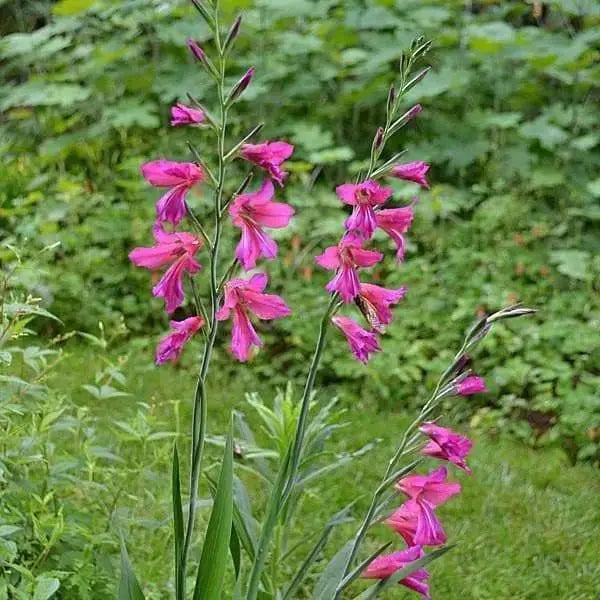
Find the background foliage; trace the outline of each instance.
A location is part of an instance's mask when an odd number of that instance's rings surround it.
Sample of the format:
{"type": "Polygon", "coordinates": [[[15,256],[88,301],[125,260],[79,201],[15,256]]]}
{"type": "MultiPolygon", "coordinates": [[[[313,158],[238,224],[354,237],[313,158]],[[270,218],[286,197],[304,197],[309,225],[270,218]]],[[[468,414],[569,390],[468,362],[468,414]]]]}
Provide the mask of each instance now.
{"type": "MultiPolygon", "coordinates": [[[[407,157],[431,161],[433,188],[419,203],[406,266],[389,274],[388,284],[407,283],[411,291],[398,323],[390,330],[389,350],[365,371],[356,369],[341,344],[328,352],[329,381],[352,380],[385,407],[402,407],[438,365],[437,348],[446,348],[457,334],[443,322],[472,320],[474,307],[484,311],[518,299],[540,308],[540,319],[492,349],[483,366],[492,373],[492,401],[463,408],[477,426],[508,428],[533,443],[561,442],[572,459],[597,460],[600,437],[598,301],[600,195],[598,113],[600,14],[597,3],[566,1],[548,3],[368,0],[349,4],[331,0],[223,0],[225,12],[246,11],[239,67],[256,64],[257,76],[237,113],[239,133],[266,119],[265,136],[290,138],[297,146],[287,197],[299,214],[282,245],[283,262],[270,269],[292,306],[318,310],[315,290],[324,282],[324,274],[313,271],[312,254],[331,240],[339,219],[339,205],[330,190],[346,170],[357,171],[379,117],[381,104],[401,50],[418,31],[435,39],[431,73],[411,96],[426,109],[406,135],[407,157]]],[[[0,101],[3,161],[0,177],[0,227],[13,243],[33,250],[61,242],[38,260],[25,285],[72,328],[94,330],[99,319],[108,324],[124,320],[133,335],[155,334],[166,326],[157,301],[148,301],[148,274],[131,269],[126,254],[133,246],[146,243],[156,194],[139,177],[139,163],[156,156],[184,159],[189,131],[168,130],[168,106],[189,91],[210,106],[206,77],[184,50],[185,37],[208,38],[202,23],[184,2],[61,0],[56,3],[5,3],[0,57],[4,73],[0,101]]],[[[271,378],[301,375],[288,369],[310,350],[313,336],[310,319],[294,318],[275,328],[267,351],[255,360],[261,373],[271,378]]],[[[398,186],[408,201],[417,190],[398,186]]],[[[202,150],[205,137],[199,132],[193,139],[202,150]]]]}
{"type": "MultiPolygon", "coordinates": [[[[553,2],[426,0],[220,0],[226,13],[246,12],[237,66],[255,65],[258,74],[235,111],[237,135],[265,119],[264,137],[285,137],[297,145],[285,198],[298,210],[292,227],[281,236],[281,259],[268,267],[274,284],[296,310],[295,316],[262,329],[268,345],[251,364],[254,375],[230,363],[224,342],[217,355],[221,376],[239,381],[227,400],[247,389],[298,379],[315,338],[311,316],[320,314],[326,275],[313,268],[312,256],[331,241],[339,227],[340,209],[332,190],[346,172],[357,173],[372,138],[401,50],[419,32],[433,39],[432,71],[409,99],[426,108],[402,138],[408,159],[431,161],[431,192],[422,192],[404,266],[386,273],[388,285],[408,284],[410,292],[386,338],[386,352],[359,370],[340,339],[328,348],[320,384],[335,387],[346,402],[382,411],[382,420],[418,402],[476,311],[487,311],[518,299],[541,310],[537,318],[497,332],[474,367],[487,374],[491,393],[449,408],[475,428],[494,434],[510,434],[534,446],[558,446],[572,462],[600,462],[600,288],[599,70],[600,10],[594,0],[557,0],[553,2]]],[[[92,597],[106,597],[112,563],[103,557],[116,551],[116,537],[104,528],[114,521],[113,498],[122,499],[121,482],[130,481],[124,507],[152,505],[144,490],[161,474],[177,424],[163,422],[178,394],[149,401],[153,385],[137,388],[136,405],[107,430],[87,405],[133,401],[124,394],[123,359],[105,355],[106,341],[92,341],[95,352],[71,368],[88,370],[71,385],[67,368],[58,362],[54,387],[38,387],[36,369],[45,375],[47,340],[71,330],[98,333],[98,321],[128,343],[136,357],[135,376],[148,377],[147,358],[166,323],[159,301],[150,300],[148,275],[129,266],[126,253],[135,245],[147,244],[156,195],[139,177],[139,164],[153,157],[187,158],[188,131],[168,129],[168,107],[189,91],[206,104],[212,103],[205,76],[184,50],[185,37],[209,38],[187,2],[83,0],[0,1],[0,234],[5,242],[20,249],[24,263],[11,278],[15,301],[24,302],[30,293],[64,323],[48,319],[27,322],[43,339],[28,346],[0,355],[5,372],[31,377],[36,395],[22,405],[22,384],[3,381],[14,410],[1,414],[11,453],[3,486],[3,504],[19,510],[3,517],[11,531],[0,529],[1,560],[15,559],[32,573],[19,579],[24,599],[61,581],[66,594],[76,594],[77,576],[60,574],[76,566],[81,580],[94,581],[92,597]],[[55,556],[69,557],[68,548],[77,550],[77,562],[54,564],[55,556]],[[14,483],[27,479],[39,486],[34,495],[14,483]],[[147,470],[137,471],[134,456],[150,456],[147,470]],[[61,523],[61,505],[78,517],[61,523]],[[60,531],[61,552],[52,552],[55,531],[60,531]],[[36,563],[41,555],[45,579],[39,583],[36,563]],[[88,492],[98,499],[92,506],[81,499],[88,492]],[[80,492],[81,473],[92,473],[80,492]],[[102,523],[103,529],[92,533],[90,522],[102,523]]],[[[164,516],[148,512],[139,541],[146,544],[164,516]]],[[[13,250],[3,245],[0,258],[5,273],[17,264],[13,250]]],[[[397,192],[408,202],[418,189],[397,184],[397,192]]],[[[192,137],[209,162],[201,132],[192,137]]],[[[179,367],[195,367],[192,348],[179,367]]],[[[147,554],[146,573],[161,567],[147,554]]],[[[554,486],[554,473],[533,486],[554,486]]],[[[193,199],[202,211],[202,193],[193,199]]]]}

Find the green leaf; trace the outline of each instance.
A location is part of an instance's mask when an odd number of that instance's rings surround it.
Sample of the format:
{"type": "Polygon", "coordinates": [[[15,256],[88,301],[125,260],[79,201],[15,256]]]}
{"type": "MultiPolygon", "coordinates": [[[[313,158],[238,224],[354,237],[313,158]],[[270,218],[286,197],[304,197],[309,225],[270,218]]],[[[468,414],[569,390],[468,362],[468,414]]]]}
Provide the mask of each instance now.
{"type": "Polygon", "coordinates": [[[33,596],[33,600],[47,600],[51,598],[60,587],[60,582],[58,579],[45,576],[41,576],[36,581],[35,588],[33,596]]]}
{"type": "Polygon", "coordinates": [[[14,525],[4,525],[0,526],[0,537],[7,537],[18,531],[19,531],[23,528],[22,527],[14,525]]]}
{"type": "Polygon", "coordinates": [[[585,280],[590,276],[588,267],[590,255],[589,252],[577,250],[558,250],[550,253],[550,259],[552,263],[557,265],[558,271],[571,278],[585,280]]]}
{"type": "Polygon", "coordinates": [[[121,577],[118,590],[118,600],[145,600],[139,583],[136,577],[130,562],[124,539],[121,536],[121,577]]]}
{"type": "Polygon", "coordinates": [[[95,0],[61,0],[55,4],[53,9],[53,13],[58,16],[71,16],[83,12],[95,4],[95,0]]]}
{"type": "Polygon", "coordinates": [[[353,540],[349,540],[342,548],[331,560],[328,564],[317,583],[313,592],[312,600],[331,600],[335,595],[336,590],[345,575],[345,571],[353,546],[353,540]]]}
{"type": "Polygon", "coordinates": [[[564,143],[568,138],[567,133],[559,127],[550,123],[543,115],[530,122],[524,124],[519,128],[519,132],[522,137],[529,139],[536,139],[545,148],[551,150],[558,145],[564,143]]]}
{"type": "Polygon", "coordinates": [[[142,104],[136,99],[127,99],[111,106],[105,111],[104,116],[107,122],[112,126],[116,128],[126,128],[136,126],[147,129],[157,129],[160,125],[160,120],[155,112],[155,108],[151,103],[142,104]]]}
{"type": "Polygon", "coordinates": [[[595,197],[600,197],[600,178],[594,180],[589,182],[586,187],[590,194],[591,194],[595,197]]]}
{"type": "Polygon", "coordinates": [[[21,85],[10,87],[4,90],[3,96],[0,102],[0,111],[19,106],[54,106],[69,107],[79,102],[86,100],[91,94],[91,89],[74,84],[70,84],[50,83],[42,81],[29,81],[21,85]]]}
{"type": "Polygon", "coordinates": [[[184,538],[184,529],[180,479],[180,466],[177,446],[175,443],[173,451],[172,485],[173,511],[174,542],[175,562],[175,573],[176,599],[183,598],[184,582],[185,574],[183,568],[182,561],[184,538]]]}
{"type": "Polygon", "coordinates": [[[232,444],[233,434],[230,428],[224,453],[219,481],[201,555],[196,583],[192,600],[221,600],[221,591],[231,536],[233,505],[233,457],[232,444]]]}

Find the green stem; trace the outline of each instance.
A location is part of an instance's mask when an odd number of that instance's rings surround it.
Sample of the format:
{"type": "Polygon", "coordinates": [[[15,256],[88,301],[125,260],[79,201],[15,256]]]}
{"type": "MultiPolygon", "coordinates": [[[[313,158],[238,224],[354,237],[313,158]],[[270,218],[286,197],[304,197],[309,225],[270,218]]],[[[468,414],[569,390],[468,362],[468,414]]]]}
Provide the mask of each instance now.
{"type": "Polygon", "coordinates": [[[210,254],[210,298],[209,331],[203,354],[200,371],[197,379],[192,420],[192,444],[188,518],[185,533],[181,569],[184,574],[183,590],[179,590],[178,600],[185,600],[185,574],[195,521],[199,479],[206,433],[207,413],[206,379],[218,328],[217,314],[219,300],[218,277],[218,262],[222,225],[220,216],[225,176],[225,144],[227,113],[224,97],[225,62],[221,52],[220,38],[217,24],[215,40],[219,53],[219,79],[217,83],[220,106],[220,123],[218,131],[218,177],[214,200],[214,216],[215,228],[213,241],[208,243],[210,254]]]}
{"type": "Polygon", "coordinates": [[[331,298],[320,326],[318,338],[301,400],[301,410],[297,425],[292,452],[291,459],[290,469],[281,502],[281,506],[283,506],[292,490],[300,461],[301,455],[307,424],[311,398],[315,380],[325,343],[327,330],[329,325],[331,315],[337,302],[337,294],[334,294],[331,298]]]}
{"type": "Polygon", "coordinates": [[[282,460],[276,481],[271,492],[265,518],[252,567],[246,596],[246,600],[256,600],[258,592],[259,582],[265,565],[268,548],[270,544],[280,511],[291,493],[298,468],[307,424],[310,401],[315,380],[325,343],[326,335],[331,315],[336,305],[338,295],[333,295],[331,298],[320,326],[318,338],[302,396],[300,415],[298,421],[293,445],[282,460]]]}

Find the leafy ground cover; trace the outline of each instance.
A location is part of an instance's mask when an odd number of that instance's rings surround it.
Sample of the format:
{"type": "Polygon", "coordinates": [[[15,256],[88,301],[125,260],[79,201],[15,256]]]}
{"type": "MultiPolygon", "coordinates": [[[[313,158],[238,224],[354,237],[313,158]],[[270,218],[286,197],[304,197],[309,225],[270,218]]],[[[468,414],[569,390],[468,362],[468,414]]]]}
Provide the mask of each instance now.
{"type": "MultiPolygon", "coordinates": [[[[65,598],[107,597],[117,553],[117,530],[122,528],[135,552],[137,569],[152,599],[165,598],[166,591],[149,582],[166,581],[170,575],[171,538],[168,521],[169,499],[169,464],[172,444],[181,422],[188,417],[194,374],[186,368],[155,370],[148,351],[134,351],[126,362],[113,354],[112,361],[128,378],[122,382],[112,381],[114,389],[126,390],[132,395],[96,398],[81,385],[95,385],[96,350],[73,345],[55,383],[60,392],[73,397],[75,414],[87,411],[86,427],[95,426],[97,437],[90,432],[85,459],[94,469],[75,474],[68,488],[58,487],[58,502],[63,503],[67,534],[36,567],[46,572],[64,571],[62,587],[65,598]],[[85,587],[71,567],[84,562],[87,554],[86,582],[97,587],[85,587]],[[88,538],[89,544],[79,548],[81,537],[88,538]]],[[[460,477],[465,492],[443,508],[449,539],[458,546],[432,567],[435,597],[448,599],[543,598],[592,599],[600,584],[600,569],[597,559],[597,532],[600,525],[600,477],[595,469],[585,465],[570,467],[565,454],[558,450],[532,450],[511,441],[478,435],[471,465],[477,475],[460,477]]],[[[357,450],[375,442],[375,446],[348,469],[341,469],[323,485],[312,487],[302,508],[298,540],[319,530],[331,513],[356,499],[355,514],[366,508],[369,490],[376,485],[395,436],[407,422],[405,412],[381,412],[373,398],[344,393],[339,401],[347,411],[342,420],[352,424],[333,435],[329,449],[336,454],[357,450]]],[[[244,391],[257,388],[269,401],[268,381],[250,378],[243,368],[237,377],[216,375],[211,382],[211,427],[224,428],[230,408],[242,410],[255,422],[244,398],[244,391]]],[[[62,423],[52,434],[56,455],[72,451],[62,423]]],[[[391,537],[384,526],[376,526],[371,533],[373,547],[391,537]]],[[[60,464],[50,464],[55,479],[61,479],[60,464]]],[[[238,473],[247,479],[242,459],[238,459],[238,473]]],[[[321,401],[328,400],[325,389],[318,394],[321,401]]],[[[404,597],[400,588],[388,597],[404,597]]],[[[209,496],[205,482],[202,497],[209,496]]],[[[42,481],[31,481],[34,490],[42,481]]]]}

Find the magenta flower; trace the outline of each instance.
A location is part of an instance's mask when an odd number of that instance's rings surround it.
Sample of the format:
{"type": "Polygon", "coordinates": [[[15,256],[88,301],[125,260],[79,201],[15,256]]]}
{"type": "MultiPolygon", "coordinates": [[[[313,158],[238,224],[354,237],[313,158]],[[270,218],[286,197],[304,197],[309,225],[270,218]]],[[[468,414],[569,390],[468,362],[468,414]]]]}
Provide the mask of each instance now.
{"type": "Polygon", "coordinates": [[[421,452],[422,454],[443,460],[449,461],[470,474],[472,473],[471,469],[466,465],[465,458],[469,453],[473,445],[473,441],[456,433],[449,429],[441,427],[433,423],[424,423],[420,428],[421,432],[430,438],[430,440],[421,452]]]}
{"type": "Polygon", "coordinates": [[[385,209],[376,212],[376,218],[377,226],[388,234],[396,244],[397,250],[396,255],[398,264],[404,260],[405,244],[403,234],[407,232],[412,223],[414,214],[411,206],[407,206],[399,208],[385,209]]]}
{"type": "Polygon", "coordinates": [[[253,163],[266,170],[277,183],[282,187],[287,173],[280,168],[283,162],[291,156],[294,150],[294,146],[288,143],[280,141],[273,141],[256,144],[244,144],[240,151],[240,155],[246,160],[253,163]]]}
{"type": "Polygon", "coordinates": [[[408,546],[424,545],[435,546],[445,543],[447,538],[440,521],[435,514],[434,508],[428,502],[420,502],[413,500],[408,500],[393,513],[385,522],[403,537],[408,546]]]}
{"type": "Polygon", "coordinates": [[[171,107],[171,120],[170,124],[173,126],[188,125],[197,125],[202,124],[205,120],[205,115],[202,110],[187,106],[181,103],[179,103],[171,107]]]}
{"type": "Polygon", "coordinates": [[[293,208],[287,204],[272,202],[274,191],[273,183],[267,178],[257,192],[238,196],[229,207],[229,211],[233,224],[241,230],[241,238],[235,250],[235,255],[246,270],[254,268],[257,260],[261,256],[271,259],[277,255],[277,243],[265,233],[262,227],[277,228],[286,227],[294,213],[293,208]]]}
{"type": "Polygon", "coordinates": [[[356,299],[358,305],[367,320],[373,329],[379,333],[383,333],[386,325],[390,324],[392,320],[392,312],[390,307],[398,303],[405,295],[407,288],[404,286],[397,289],[387,289],[377,285],[365,283],[361,283],[359,287],[359,294],[356,299]]]}
{"type": "Polygon", "coordinates": [[[188,191],[197,183],[204,181],[205,175],[200,166],[194,163],[181,163],[165,160],[156,160],[144,164],[141,168],[144,178],[154,187],[166,187],[171,189],[159,199],[156,206],[158,222],[169,222],[177,226],[186,214],[186,206],[185,202],[188,191]]]}
{"type": "Polygon", "coordinates": [[[161,364],[167,361],[175,361],[180,355],[186,342],[204,325],[204,319],[199,316],[195,316],[179,321],[172,320],[170,324],[172,331],[159,342],[156,351],[156,364],[161,364]]]}
{"type": "Polygon", "coordinates": [[[350,217],[346,220],[345,225],[348,230],[356,230],[367,239],[371,237],[377,225],[374,208],[385,203],[392,194],[392,189],[388,187],[382,187],[376,181],[368,180],[359,184],[345,184],[341,185],[336,188],[336,193],[341,200],[347,204],[355,207],[350,217]]]}
{"type": "Polygon", "coordinates": [[[463,381],[459,382],[456,386],[456,392],[463,396],[467,396],[472,395],[478,393],[486,392],[487,390],[484,379],[478,376],[467,376],[463,381]]]}
{"type": "Polygon", "coordinates": [[[331,293],[338,292],[345,303],[349,303],[358,295],[360,284],[357,269],[361,267],[371,267],[380,261],[384,257],[380,252],[364,249],[362,239],[353,233],[349,233],[342,238],[337,246],[328,247],[323,253],[315,258],[316,263],[325,269],[337,271],[333,279],[327,284],[326,289],[331,293]]]}
{"type": "Polygon", "coordinates": [[[418,184],[423,187],[428,189],[430,187],[426,179],[426,175],[430,167],[428,164],[422,161],[418,161],[414,162],[394,165],[389,174],[393,177],[413,182],[418,184]]]}
{"type": "Polygon", "coordinates": [[[333,323],[346,337],[351,350],[355,357],[365,365],[368,361],[371,354],[381,350],[375,333],[365,330],[352,319],[344,316],[335,316],[331,319],[333,323]]]}
{"type": "Polygon", "coordinates": [[[232,337],[230,347],[233,355],[240,361],[246,361],[249,354],[249,349],[253,345],[261,348],[262,344],[249,318],[248,311],[253,313],[261,320],[271,320],[287,316],[292,312],[280,296],[263,293],[268,281],[267,274],[260,273],[254,275],[248,280],[238,278],[228,281],[224,288],[224,300],[222,308],[217,312],[217,319],[221,321],[226,320],[233,313],[232,337]]]}
{"type": "MultiPolygon", "coordinates": [[[[424,556],[421,546],[414,546],[404,550],[385,555],[377,556],[368,566],[362,575],[363,578],[372,579],[386,579],[401,569],[424,556]]],[[[429,587],[426,581],[429,577],[428,571],[423,568],[419,568],[403,579],[399,581],[400,584],[421,594],[427,599],[430,599],[429,591],[429,587]]]]}
{"type": "Polygon", "coordinates": [[[154,287],[152,291],[154,296],[164,298],[167,312],[171,313],[183,303],[184,297],[182,278],[186,272],[192,274],[196,273],[201,269],[201,265],[193,258],[202,245],[202,240],[190,233],[184,232],[169,233],[164,231],[159,223],[153,229],[156,244],[151,247],[142,247],[136,248],[130,252],[129,257],[134,265],[148,269],[156,270],[171,263],[160,280],[154,287]]]}
{"type": "Polygon", "coordinates": [[[445,502],[450,498],[460,493],[461,487],[458,482],[446,482],[447,474],[447,470],[445,466],[444,465],[426,475],[410,475],[399,480],[396,485],[396,489],[416,501],[429,503],[432,507],[436,507],[445,502]]]}

